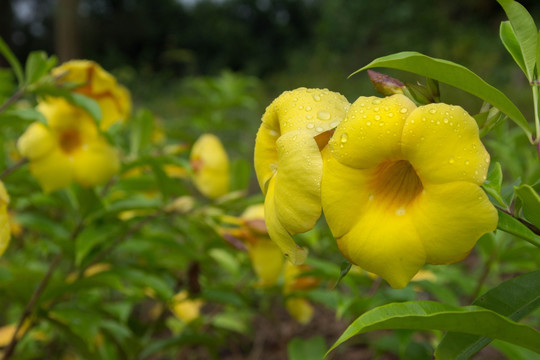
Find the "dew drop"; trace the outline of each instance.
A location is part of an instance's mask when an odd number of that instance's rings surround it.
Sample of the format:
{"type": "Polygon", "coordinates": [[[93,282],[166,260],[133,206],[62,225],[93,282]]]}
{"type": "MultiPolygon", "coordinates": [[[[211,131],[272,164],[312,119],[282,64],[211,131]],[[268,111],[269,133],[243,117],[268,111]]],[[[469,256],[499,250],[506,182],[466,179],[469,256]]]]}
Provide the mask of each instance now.
{"type": "Polygon", "coordinates": [[[321,127],[317,127],[314,129],[318,132],[322,132],[324,129],[321,127]]]}
{"type": "Polygon", "coordinates": [[[395,212],[397,216],[401,216],[405,215],[406,211],[404,207],[400,207],[400,208],[395,211],[397,212],[395,212]]]}
{"type": "Polygon", "coordinates": [[[403,114],[407,113],[408,109],[404,107],[402,108],[401,108],[400,112],[403,114]]]}
{"type": "Polygon", "coordinates": [[[304,108],[303,105],[299,105],[298,109],[299,108],[301,110],[304,108]]]}
{"type": "Polygon", "coordinates": [[[452,164],[456,161],[455,160],[452,156],[449,160],[449,163],[452,164]]]}
{"type": "Polygon", "coordinates": [[[341,143],[346,143],[348,141],[348,137],[347,133],[344,133],[342,134],[340,139],[341,143]]]}
{"type": "Polygon", "coordinates": [[[374,99],[372,102],[372,104],[377,105],[381,103],[380,99],[374,99]]]}
{"type": "Polygon", "coordinates": [[[384,122],[380,122],[379,125],[380,126],[382,127],[384,124],[384,122]]]}
{"type": "Polygon", "coordinates": [[[372,109],[376,112],[380,111],[379,110],[379,107],[375,107],[372,109]]]}
{"type": "Polygon", "coordinates": [[[330,113],[326,111],[323,110],[318,112],[317,117],[321,120],[329,120],[331,117],[330,113]]]}
{"type": "Polygon", "coordinates": [[[313,123],[309,123],[305,126],[309,129],[313,129],[314,128],[314,124],[313,123]]]}
{"type": "Polygon", "coordinates": [[[375,115],[374,118],[375,120],[379,121],[381,118],[381,116],[379,115],[375,115]]]}
{"type": "Polygon", "coordinates": [[[306,106],[305,110],[307,111],[311,111],[312,107],[311,109],[311,106],[306,106]]]}
{"type": "Polygon", "coordinates": [[[330,127],[332,128],[336,127],[339,123],[338,121],[333,121],[335,122],[330,123],[330,127]]]}
{"type": "Polygon", "coordinates": [[[369,122],[368,120],[366,123],[367,126],[370,126],[371,124],[370,120],[369,122]]]}
{"type": "Polygon", "coordinates": [[[428,111],[432,114],[435,114],[436,113],[436,109],[433,108],[428,111]]]}
{"type": "Polygon", "coordinates": [[[368,200],[371,201],[374,199],[374,195],[372,193],[370,196],[369,194],[368,200]]]}
{"type": "Polygon", "coordinates": [[[309,120],[310,120],[314,117],[313,116],[308,114],[307,116],[306,114],[306,118],[309,120]]]}
{"type": "Polygon", "coordinates": [[[449,120],[446,118],[444,118],[443,121],[444,123],[448,123],[449,120]]]}
{"type": "Polygon", "coordinates": [[[318,102],[322,99],[321,98],[319,95],[315,94],[314,93],[313,98],[314,100],[318,102]]]}
{"type": "Polygon", "coordinates": [[[278,136],[278,132],[274,130],[270,130],[270,135],[275,137],[278,136]]]}
{"type": "Polygon", "coordinates": [[[465,162],[465,165],[469,165],[470,163],[469,159],[468,161],[467,159],[465,162]]]}
{"type": "Polygon", "coordinates": [[[394,114],[390,112],[390,113],[387,114],[388,117],[393,117],[394,115],[394,114]]]}

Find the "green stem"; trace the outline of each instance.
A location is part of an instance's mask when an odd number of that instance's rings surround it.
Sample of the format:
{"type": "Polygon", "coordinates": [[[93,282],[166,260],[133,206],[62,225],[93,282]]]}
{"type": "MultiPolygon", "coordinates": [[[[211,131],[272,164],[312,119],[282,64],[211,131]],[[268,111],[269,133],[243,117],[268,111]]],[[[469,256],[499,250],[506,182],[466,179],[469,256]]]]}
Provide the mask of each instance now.
{"type": "Polygon", "coordinates": [[[534,113],[535,119],[536,137],[534,140],[535,145],[540,143],[540,121],[538,105],[538,85],[533,85],[532,88],[533,99],[534,113]]]}
{"type": "Polygon", "coordinates": [[[26,89],[24,87],[22,88],[21,88],[10,97],[5,103],[0,106],[0,113],[1,113],[7,109],[7,108],[24,95],[26,89]]]}

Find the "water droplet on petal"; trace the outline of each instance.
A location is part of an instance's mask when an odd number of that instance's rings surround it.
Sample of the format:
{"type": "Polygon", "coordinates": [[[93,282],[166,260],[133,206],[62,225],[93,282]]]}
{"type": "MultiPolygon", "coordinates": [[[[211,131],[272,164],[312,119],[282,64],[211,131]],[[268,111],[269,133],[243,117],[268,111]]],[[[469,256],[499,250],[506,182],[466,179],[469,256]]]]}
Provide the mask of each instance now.
{"type": "Polygon", "coordinates": [[[372,102],[372,104],[377,105],[381,103],[380,99],[374,99],[372,102]]]}
{"type": "Polygon", "coordinates": [[[452,164],[456,161],[455,160],[452,156],[449,160],[449,163],[452,164]]]}
{"type": "Polygon", "coordinates": [[[299,108],[301,110],[304,108],[303,105],[299,105],[298,109],[299,108]]]}
{"type": "Polygon", "coordinates": [[[381,116],[379,115],[375,115],[374,118],[375,120],[379,121],[381,118],[381,116]]]}
{"type": "Polygon", "coordinates": [[[319,100],[320,102],[321,98],[319,95],[315,94],[314,96],[313,94],[313,99],[318,102],[319,100]]]}
{"type": "Polygon", "coordinates": [[[322,132],[324,129],[321,127],[317,127],[314,129],[318,132],[322,132]]]}
{"type": "Polygon", "coordinates": [[[446,118],[444,118],[443,121],[445,124],[448,124],[448,119],[446,118]]]}
{"type": "Polygon", "coordinates": [[[313,123],[309,123],[305,126],[309,129],[313,129],[314,128],[314,124],[313,123]]]}
{"type": "Polygon", "coordinates": [[[405,113],[409,110],[408,109],[404,107],[402,108],[401,108],[400,112],[404,114],[405,113]]]}
{"type": "Polygon", "coordinates": [[[317,117],[321,120],[329,120],[331,117],[330,113],[326,111],[323,110],[318,112],[317,117]]]}
{"type": "Polygon", "coordinates": [[[333,121],[335,122],[330,123],[330,127],[332,128],[336,127],[339,123],[338,121],[333,121]]]}
{"type": "Polygon", "coordinates": [[[436,109],[433,108],[428,111],[432,114],[435,114],[436,113],[436,109]]]}
{"type": "Polygon", "coordinates": [[[346,143],[348,141],[348,137],[347,133],[344,133],[342,134],[340,139],[341,143],[346,143]]]}
{"type": "Polygon", "coordinates": [[[278,132],[274,130],[270,130],[270,135],[275,137],[278,136],[278,132]]]}
{"type": "Polygon", "coordinates": [[[368,120],[366,123],[367,126],[370,126],[371,124],[370,120],[369,122],[368,120]]]}
{"type": "Polygon", "coordinates": [[[310,120],[314,117],[313,116],[308,114],[307,116],[306,114],[306,119],[310,120]]]}
{"type": "Polygon", "coordinates": [[[311,106],[306,106],[305,110],[307,111],[311,111],[312,107],[311,109],[311,106]]]}
{"type": "Polygon", "coordinates": [[[468,161],[467,159],[465,162],[465,165],[469,165],[470,163],[469,159],[468,161]]]}
{"type": "Polygon", "coordinates": [[[379,125],[379,126],[383,126],[384,124],[384,122],[380,122],[379,125]]]}
{"type": "Polygon", "coordinates": [[[404,207],[400,207],[400,208],[396,210],[396,214],[397,216],[401,216],[405,215],[406,211],[404,207]]]}
{"type": "Polygon", "coordinates": [[[390,113],[387,114],[388,117],[393,117],[394,115],[394,114],[390,112],[390,113]]]}

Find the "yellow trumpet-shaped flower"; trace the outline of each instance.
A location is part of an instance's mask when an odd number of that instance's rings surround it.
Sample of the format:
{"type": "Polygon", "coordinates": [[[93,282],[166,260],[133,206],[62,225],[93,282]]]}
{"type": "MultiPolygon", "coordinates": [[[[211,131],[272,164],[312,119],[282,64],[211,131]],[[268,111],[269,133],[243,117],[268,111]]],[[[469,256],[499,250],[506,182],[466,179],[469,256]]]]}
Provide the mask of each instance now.
{"type": "Polygon", "coordinates": [[[10,227],[11,228],[9,216],[7,209],[10,199],[8,194],[3,183],[0,180],[0,256],[4,253],[7,248],[10,241],[11,233],[10,227]]]}
{"type": "Polygon", "coordinates": [[[262,123],[258,131],[255,146],[254,163],[258,181],[265,196],[265,217],[269,235],[293,264],[303,263],[307,254],[306,250],[297,246],[291,235],[308,231],[313,228],[321,213],[320,188],[323,162],[321,152],[328,141],[332,130],[343,120],[350,105],[343,95],[326,90],[301,88],[284,92],[268,106],[262,118],[262,123]]]}
{"type": "MultiPolygon", "coordinates": [[[[91,98],[99,104],[102,114],[102,118],[100,124],[100,128],[104,130],[108,129],[111,125],[117,122],[124,122],[129,118],[131,110],[131,98],[128,90],[117,82],[115,78],[98,64],[92,61],[86,60],[73,60],[65,63],[58,67],[52,70],[52,74],[60,77],[58,82],[62,83],[66,82],[80,84],[74,91],[91,98]]],[[[61,99],[48,97],[43,101],[41,111],[48,106],[53,106],[61,99]]]]}
{"type": "Polygon", "coordinates": [[[190,299],[189,294],[186,290],[182,290],[174,296],[170,305],[170,309],[176,317],[185,322],[188,323],[196,319],[200,316],[200,311],[204,303],[201,299],[190,299]]]}
{"type": "Polygon", "coordinates": [[[31,172],[46,192],[52,191],[68,186],[73,180],[83,186],[92,186],[102,184],[109,180],[119,169],[119,161],[117,152],[105,139],[99,132],[93,120],[87,112],[80,108],[72,105],[62,99],[56,99],[53,107],[50,103],[38,105],[38,109],[43,112],[47,119],[49,127],[37,122],[30,125],[23,135],[18,139],[17,146],[20,153],[29,159],[31,172]]]}
{"type": "Polygon", "coordinates": [[[229,165],[229,160],[226,152],[221,142],[215,135],[209,134],[202,134],[194,144],[190,156],[190,161],[194,171],[194,183],[198,190],[204,195],[209,198],[214,199],[224,195],[229,191],[230,182],[229,165]]]}
{"type": "Polygon", "coordinates": [[[489,162],[489,155],[480,141],[476,121],[460,107],[443,104],[433,104],[417,107],[404,95],[394,95],[386,98],[361,97],[351,106],[346,119],[337,128],[327,150],[322,183],[322,204],[326,219],[342,253],[353,263],[368,271],[379,275],[395,288],[403,288],[424,264],[446,264],[459,261],[466,257],[480,236],[496,229],[497,213],[480,186],[485,181],[489,162]]]}

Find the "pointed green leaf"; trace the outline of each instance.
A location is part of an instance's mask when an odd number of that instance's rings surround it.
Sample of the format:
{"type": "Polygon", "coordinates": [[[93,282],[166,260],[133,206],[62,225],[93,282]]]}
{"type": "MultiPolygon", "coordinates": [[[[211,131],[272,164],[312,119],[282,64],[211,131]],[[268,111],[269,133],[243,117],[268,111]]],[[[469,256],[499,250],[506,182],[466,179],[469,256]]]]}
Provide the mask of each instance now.
{"type": "Polygon", "coordinates": [[[540,333],[531,327],[513,321],[493,311],[476,306],[458,307],[431,301],[410,301],[412,302],[394,303],[378,307],[365,313],[355,320],[345,331],[332,347],[330,351],[345,341],[356,335],[370,331],[388,329],[438,330],[458,332],[495,338],[527,348],[540,353],[540,333]]]}
{"type": "Polygon", "coordinates": [[[483,188],[486,192],[488,194],[494,198],[498,203],[506,208],[507,206],[504,200],[501,195],[502,177],[502,169],[500,163],[496,162],[493,166],[488,173],[487,179],[483,185],[483,188]]]}
{"type": "Polygon", "coordinates": [[[384,67],[407,71],[428,77],[453,86],[468,92],[489,103],[500,110],[511,118],[517,125],[521,127],[529,139],[531,138],[531,130],[525,117],[511,100],[499,90],[487,83],[477,75],[465,67],[461,65],[445,60],[429,57],[417,52],[401,52],[372,60],[372,62],[353,73],[351,76],[359,72],[369,68],[384,67]]]}
{"type": "Polygon", "coordinates": [[[537,29],[534,20],[526,9],[522,5],[515,1],[511,0],[498,0],[499,4],[502,6],[510,21],[520,48],[524,62],[527,77],[529,81],[532,81],[534,77],[534,70],[536,61],[537,29]]]}
{"type": "Polygon", "coordinates": [[[21,64],[16,57],[9,48],[7,44],[6,44],[0,36],[0,54],[2,54],[10,65],[15,74],[20,87],[24,82],[24,78],[21,64]]]}
{"type": "Polygon", "coordinates": [[[96,122],[99,126],[102,116],[101,109],[98,103],[93,99],[84,95],[78,93],[70,92],[70,94],[66,99],[73,104],[78,106],[82,108],[90,114],[90,115],[96,122]]]}
{"type": "Polygon", "coordinates": [[[527,241],[535,246],[540,247],[540,236],[537,235],[526,226],[518,220],[505,212],[498,210],[499,219],[497,228],[520,238],[527,241]]]}
{"type": "MultiPolygon", "coordinates": [[[[515,321],[520,320],[540,306],[540,271],[535,271],[530,273],[507,280],[479,297],[473,304],[494,311],[515,321]]],[[[464,360],[469,358],[492,341],[493,339],[479,336],[449,332],[443,338],[436,350],[435,355],[437,359],[449,359],[464,360]]]]}
{"type": "Polygon", "coordinates": [[[515,187],[515,192],[522,202],[523,209],[523,213],[524,217],[534,225],[540,228],[540,195],[529,185],[524,184],[516,188],[515,187]]]}
{"type": "Polygon", "coordinates": [[[26,85],[30,85],[34,83],[43,77],[56,63],[56,58],[52,57],[49,59],[44,51],[35,51],[30,53],[27,59],[25,67],[26,79],[26,85]]]}
{"type": "Polygon", "coordinates": [[[525,75],[527,75],[527,71],[521,50],[517,39],[513,29],[509,21],[502,21],[500,27],[500,38],[503,44],[507,50],[521,69],[525,75]]]}

